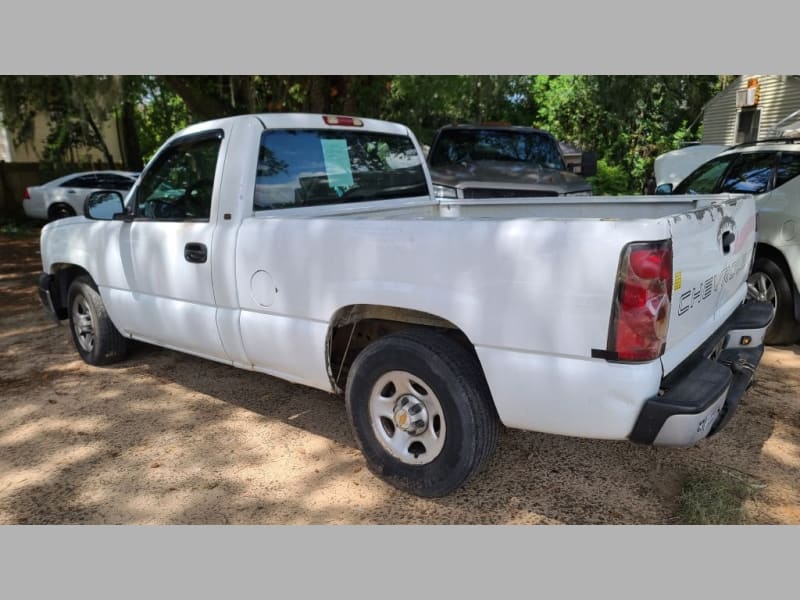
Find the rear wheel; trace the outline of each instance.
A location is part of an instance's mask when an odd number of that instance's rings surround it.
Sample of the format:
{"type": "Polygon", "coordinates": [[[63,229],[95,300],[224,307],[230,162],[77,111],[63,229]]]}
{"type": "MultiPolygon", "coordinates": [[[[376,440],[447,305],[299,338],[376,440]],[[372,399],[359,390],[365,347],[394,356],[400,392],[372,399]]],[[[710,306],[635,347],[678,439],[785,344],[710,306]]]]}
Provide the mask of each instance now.
{"type": "Polygon", "coordinates": [[[758,257],[755,262],[753,270],[748,279],[748,300],[765,301],[771,303],[775,310],[773,318],[766,331],[765,343],[778,345],[794,343],[800,336],[800,326],[794,318],[794,305],[791,287],[788,279],[781,268],[773,261],[765,257],[758,257]]]}
{"type": "Polygon", "coordinates": [[[63,218],[71,217],[76,215],[74,209],[70,206],[66,204],[54,204],[49,208],[48,213],[48,219],[51,221],[57,220],[63,218]]]}
{"type": "Polygon", "coordinates": [[[92,365],[100,365],[109,364],[121,360],[127,352],[128,340],[120,334],[109,318],[99,293],[91,279],[86,276],[78,276],[70,285],[68,295],[70,329],[75,347],[83,360],[92,365]]]}
{"type": "Polygon", "coordinates": [[[485,381],[476,358],[463,347],[443,334],[421,329],[391,334],[372,343],[357,356],[348,376],[346,404],[355,436],[372,472],[397,488],[425,497],[443,496],[465,484],[485,466],[496,444],[499,422],[485,381]]]}

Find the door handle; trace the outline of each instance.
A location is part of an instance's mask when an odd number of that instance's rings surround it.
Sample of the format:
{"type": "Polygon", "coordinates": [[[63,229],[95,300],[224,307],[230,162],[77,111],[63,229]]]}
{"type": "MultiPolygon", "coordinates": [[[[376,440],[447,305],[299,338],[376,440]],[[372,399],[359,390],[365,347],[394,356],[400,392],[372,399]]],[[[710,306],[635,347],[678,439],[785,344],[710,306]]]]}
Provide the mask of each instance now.
{"type": "Polygon", "coordinates": [[[77,192],[73,189],[70,189],[66,191],[68,192],[66,193],[70,194],[74,194],[77,192]]]}
{"type": "Polygon", "coordinates": [[[207,260],[207,248],[205,244],[199,243],[186,243],[184,250],[184,257],[187,262],[196,263],[205,263],[207,260]]]}

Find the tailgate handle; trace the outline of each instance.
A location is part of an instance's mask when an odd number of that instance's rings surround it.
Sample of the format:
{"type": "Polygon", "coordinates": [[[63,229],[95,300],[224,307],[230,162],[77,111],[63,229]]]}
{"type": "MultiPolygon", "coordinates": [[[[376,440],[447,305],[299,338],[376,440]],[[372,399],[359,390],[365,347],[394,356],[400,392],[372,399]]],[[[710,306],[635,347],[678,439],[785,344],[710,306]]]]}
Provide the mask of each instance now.
{"type": "Polygon", "coordinates": [[[727,254],[730,250],[731,246],[735,239],[735,234],[729,230],[722,235],[722,245],[723,253],[727,254]]]}
{"type": "Polygon", "coordinates": [[[186,243],[184,251],[184,256],[186,261],[194,263],[205,263],[207,259],[207,247],[201,243],[186,243]]]}

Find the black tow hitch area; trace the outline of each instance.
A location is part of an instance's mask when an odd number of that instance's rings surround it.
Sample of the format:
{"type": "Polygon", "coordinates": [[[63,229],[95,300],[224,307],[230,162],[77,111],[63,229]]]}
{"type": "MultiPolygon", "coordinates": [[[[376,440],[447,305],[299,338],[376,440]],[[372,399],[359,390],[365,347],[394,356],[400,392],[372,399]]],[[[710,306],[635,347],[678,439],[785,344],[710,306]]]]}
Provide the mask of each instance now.
{"type": "Polygon", "coordinates": [[[745,349],[738,348],[723,351],[719,357],[718,362],[729,367],[733,376],[726,400],[721,412],[709,433],[708,437],[712,436],[722,429],[730,420],[744,394],[752,384],[757,366],[761,359],[764,349],[763,345],[758,347],[745,349]]]}

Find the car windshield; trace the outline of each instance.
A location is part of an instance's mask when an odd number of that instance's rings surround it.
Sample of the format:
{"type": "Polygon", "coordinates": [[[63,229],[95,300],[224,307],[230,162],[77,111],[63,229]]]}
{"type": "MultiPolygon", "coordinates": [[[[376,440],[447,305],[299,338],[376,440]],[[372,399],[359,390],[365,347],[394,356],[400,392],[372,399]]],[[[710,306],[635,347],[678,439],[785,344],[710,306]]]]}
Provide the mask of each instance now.
{"type": "Polygon", "coordinates": [[[347,131],[339,129],[320,130],[272,130],[264,132],[261,137],[255,186],[254,207],[256,211],[282,208],[395,198],[427,196],[429,192],[421,158],[409,136],[363,131],[347,131]]]}
{"type": "Polygon", "coordinates": [[[453,129],[440,132],[431,155],[431,167],[438,167],[474,161],[497,161],[527,163],[546,168],[563,170],[565,167],[556,142],[551,136],[540,132],[531,131],[464,129],[453,129]]]}

